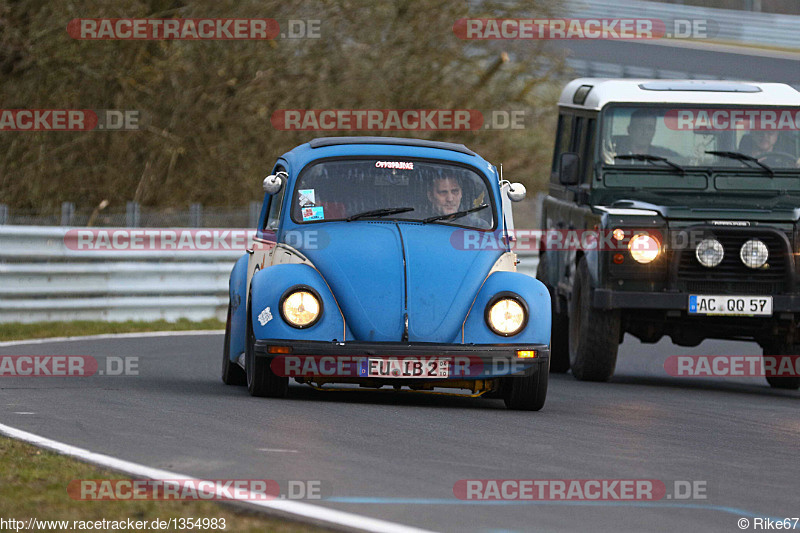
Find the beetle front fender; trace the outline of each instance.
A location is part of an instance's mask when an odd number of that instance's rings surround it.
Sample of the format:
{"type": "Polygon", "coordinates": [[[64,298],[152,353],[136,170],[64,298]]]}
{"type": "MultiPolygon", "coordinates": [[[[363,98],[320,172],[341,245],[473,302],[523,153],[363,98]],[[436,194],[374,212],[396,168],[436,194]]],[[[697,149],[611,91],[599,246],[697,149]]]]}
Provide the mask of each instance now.
{"type": "Polygon", "coordinates": [[[247,314],[246,312],[247,290],[246,284],[247,280],[248,254],[245,254],[238,259],[233,268],[231,273],[229,285],[229,302],[231,313],[230,333],[229,342],[230,346],[229,352],[231,361],[235,361],[245,349],[246,328],[245,330],[247,314]]]}
{"type": "Polygon", "coordinates": [[[550,344],[551,326],[551,305],[549,292],[544,284],[532,277],[522,273],[501,271],[491,274],[481,288],[464,325],[464,343],[485,344],[500,344],[504,343],[521,344],[550,344]],[[526,326],[520,333],[510,337],[498,335],[491,330],[486,323],[485,316],[486,308],[493,297],[502,292],[510,292],[518,295],[526,302],[529,314],[526,326]]]}
{"type": "Polygon", "coordinates": [[[353,337],[352,333],[345,330],[345,322],[334,297],[320,273],[309,265],[303,264],[281,264],[262,269],[255,273],[251,282],[252,314],[251,318],[256,339],[299,340],[334,341],[342,342],[353,337]],[[318,322],[307,328],[299,329],[289,325],[282,317],[279,307],[283,296],[294,287],[302,285],[308,286],[318,293],[322,302],[322,313],[318,322]]]}

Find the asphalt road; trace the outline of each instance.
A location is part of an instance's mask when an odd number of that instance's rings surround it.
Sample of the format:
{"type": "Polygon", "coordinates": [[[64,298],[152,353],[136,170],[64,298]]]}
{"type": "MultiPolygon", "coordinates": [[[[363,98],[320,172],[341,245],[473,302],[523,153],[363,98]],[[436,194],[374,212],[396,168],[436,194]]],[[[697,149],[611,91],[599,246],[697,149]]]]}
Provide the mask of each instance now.
{"type": "Polygon", "coordinates": [[[546,407],[537,413],[507,411],[501,401],[367,392],[320,392],[301,386],[292,387],[289,400],[252,399],[243,387],[225,387],[218,378],[222,335],[90,340],[0,347],[0,355],[92,355],[103,364],[106,357],[138,357],[139,376],[0,378],[0,423],[96,452],[200,478],[321,480],[327,497],[320,505],[437,531],[738,531],[737,518],[800,516],[800,444],[800,392],[771,391],[760,378],[716,379],[666,377],[662,364],[667,356],[678,354],[759,354],[756,344],[707,341],[696,348],[681,348],[666,342],[645,346],[628,337],[621,348],[617,374],[610,384],[579,383],[570,376],[552,376],[546,407]],[[453,496],[453,484],[460,479],[653,479],[665,481],[671,493],[674,479],[706,483],[707,499],[642,503],[563,502],[483,503],[460,501],[453,496]]]}

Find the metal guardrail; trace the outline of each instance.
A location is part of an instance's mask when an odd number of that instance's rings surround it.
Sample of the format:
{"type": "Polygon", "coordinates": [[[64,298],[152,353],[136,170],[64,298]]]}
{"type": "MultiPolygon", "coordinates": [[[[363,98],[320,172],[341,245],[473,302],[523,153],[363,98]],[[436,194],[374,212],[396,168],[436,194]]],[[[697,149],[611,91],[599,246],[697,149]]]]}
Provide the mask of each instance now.
{"type": "MultiPolygon", "coordinates": [[[[0,322],[35,322],[85,320],[121,321],[126,320],[187,319],[198,320],[216,317],[224,321],[228,302],[228,280],[233,264],[243,251],[78,251],[67,248],[64,238],[70,228],[31,226],[0,226],[0,322]]],[[[534,276],[538,262],[538,251],[519,251],[518,271],[534,276]]]]}
{"type": "Polygon", "coordinates": [[[253,201],[244,206],[232,207],[221,207],[205,206],[199,203],[191,204],[188,209],[144,207],[134,201],[127,201],[125,211],[105,209],[93,212],[91,207],[84,206],[79,209],[75,202],[63,201],[60,214],[49,210],[44,212],[12,208],[0,202],[0,225],[73,226],[113,227],[184,228],[227,228],[256,227],[261,209],[261,202],[253,201]]]}
{"type": "MultiPolygon", "coordinates": [[[[565,63],[577,76],[584,77],[609,78],[641,78],[664,79],[693,79],[706,80],[723,79],[723,77],[688,71],[679,71],[649,67],[633,66],[622,64],[567,58],[565,63]]],[[[732,78],[728,75],[725,79],[732,78]]]]}
{"type": "Polygon", "coordinates": [[[228,280],[233,264],[244,251],[81,251],[68,249],[63,239],[70,228],[62,227],[15,226],[0,226],[0,322],[30,322],[80,320],[101,320],[112,321],[133,320],[180,319],[202,320],[212,317],[225,318],[228,300],[228,280]]]}
{"type": "Polygon", "coordinates": [[[773,46],[785,48],[800,48],[800,16],[712,8],[636,0],[567,0],[560,11],[571,17],[586,18],[660,18],[671,27],[674,20],[689,20],[696,19],[707,20],[716,26],[716,34],[708,36],[716,41],[773,46]]]}

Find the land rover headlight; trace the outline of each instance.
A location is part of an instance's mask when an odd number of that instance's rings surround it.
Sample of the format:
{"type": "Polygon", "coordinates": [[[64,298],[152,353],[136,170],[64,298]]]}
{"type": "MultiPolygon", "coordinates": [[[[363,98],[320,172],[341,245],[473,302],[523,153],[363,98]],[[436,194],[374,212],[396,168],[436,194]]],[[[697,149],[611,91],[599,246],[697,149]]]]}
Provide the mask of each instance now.
{"type": "Polygon", "coordinates": [[[631,255],[634,260],[642,264],[648,264],[657,258],[660,252],[660,244],[655,238],[647,234],[636,234],[631,239],[628,246],[631,255]]]}
{"type": "Polygon", "coordinates": [[[280,305],[281,317],[290,325],[300,329],[309,327],[315,324],[321,315],[322,309],[322,304],[320,298],[313,289],[306,287],[298,287],[290,290],[283,296],[280,305]]]}
{"type": "Polygon", "coordinates": [[[698,245],[695,252],[696,257],[699,263],[705,267],[710,268],[715,267],[721,263],[724,255],[724,249],[721,243],[717,240],[713,238],[708,238],[701,241],[698,245]]]}
{"type": "Polygon", "coordinates": [[[496,295],[486,308],[486,322],[490,329],[495,333],[502,336],[512,336],[518,333],[525,327],[528,317],[527,306],[523,300],[518,296],[510,293],[496,295]]]}
{"type": "Polygon", "coordinates": [[[769,255],[767,246],[760,239],[750,239],[741,246],[740,253],[740,257],[743,263],[748,267],[754,269],[762,267],[767,261],[769,255]]]}

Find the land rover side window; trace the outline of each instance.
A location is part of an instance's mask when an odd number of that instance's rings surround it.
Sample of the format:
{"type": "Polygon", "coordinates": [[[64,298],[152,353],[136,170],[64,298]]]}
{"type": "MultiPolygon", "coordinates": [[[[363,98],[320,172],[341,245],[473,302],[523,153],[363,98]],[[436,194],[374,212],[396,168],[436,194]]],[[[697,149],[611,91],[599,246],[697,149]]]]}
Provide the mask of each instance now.
{"type": "Polygon", "coordinates": [[[772,169],[783,170],[800,168],[800,140],[799,136],[800,106],[789,108],[720,106],[685,106],[680,108],[616,106],[606,108],[602,115],[602,160],[607,165],[653,165],[649,162],[617,157],[621,155],[641,154],[662,157],[685,167],[719,167],[745,169],[759,168],[757,164],[749,164],[737,155],[711,154],[707,152],[731,152],[755,158],[772,169]]]}
{"type": "MultiPolygon", "coordinates": [[[[285,194],[285,183],[284,186],[276,193],[270,196],[267,216],[264,229],[272,231],[277,231],[279,226],[282,207],[285,194]]],[[[283,168],[278,168],[275,172],[283,171],[283,168]]]]}
{"type": "Polygon", "coordinates": [[[583,147],[580,153],[581,154],[582,174],[583,178],[581,182],[586,184],[591,183],[594,155],[594,145],[596,120],[593,118],[587,120],[587,124],[585,132],[583,147]]]}
{"type": "Polygon", "coordinates": [[[583,131],[586,119],[583,117],[576,117],[575,124],[569,151],[575,153],[580,153],[581,143],[583,131]]]}
{"type": "Polygon", "coordinates": [[[557,173],[559,169],[558,167],[561,153],[570,151],[570,145],[573,135],[573,122],[574,116],[562,113],[559,117],[558,124],[558,133],[555,146],[552,170],[554,183],[558,183],[557,173]]]}

